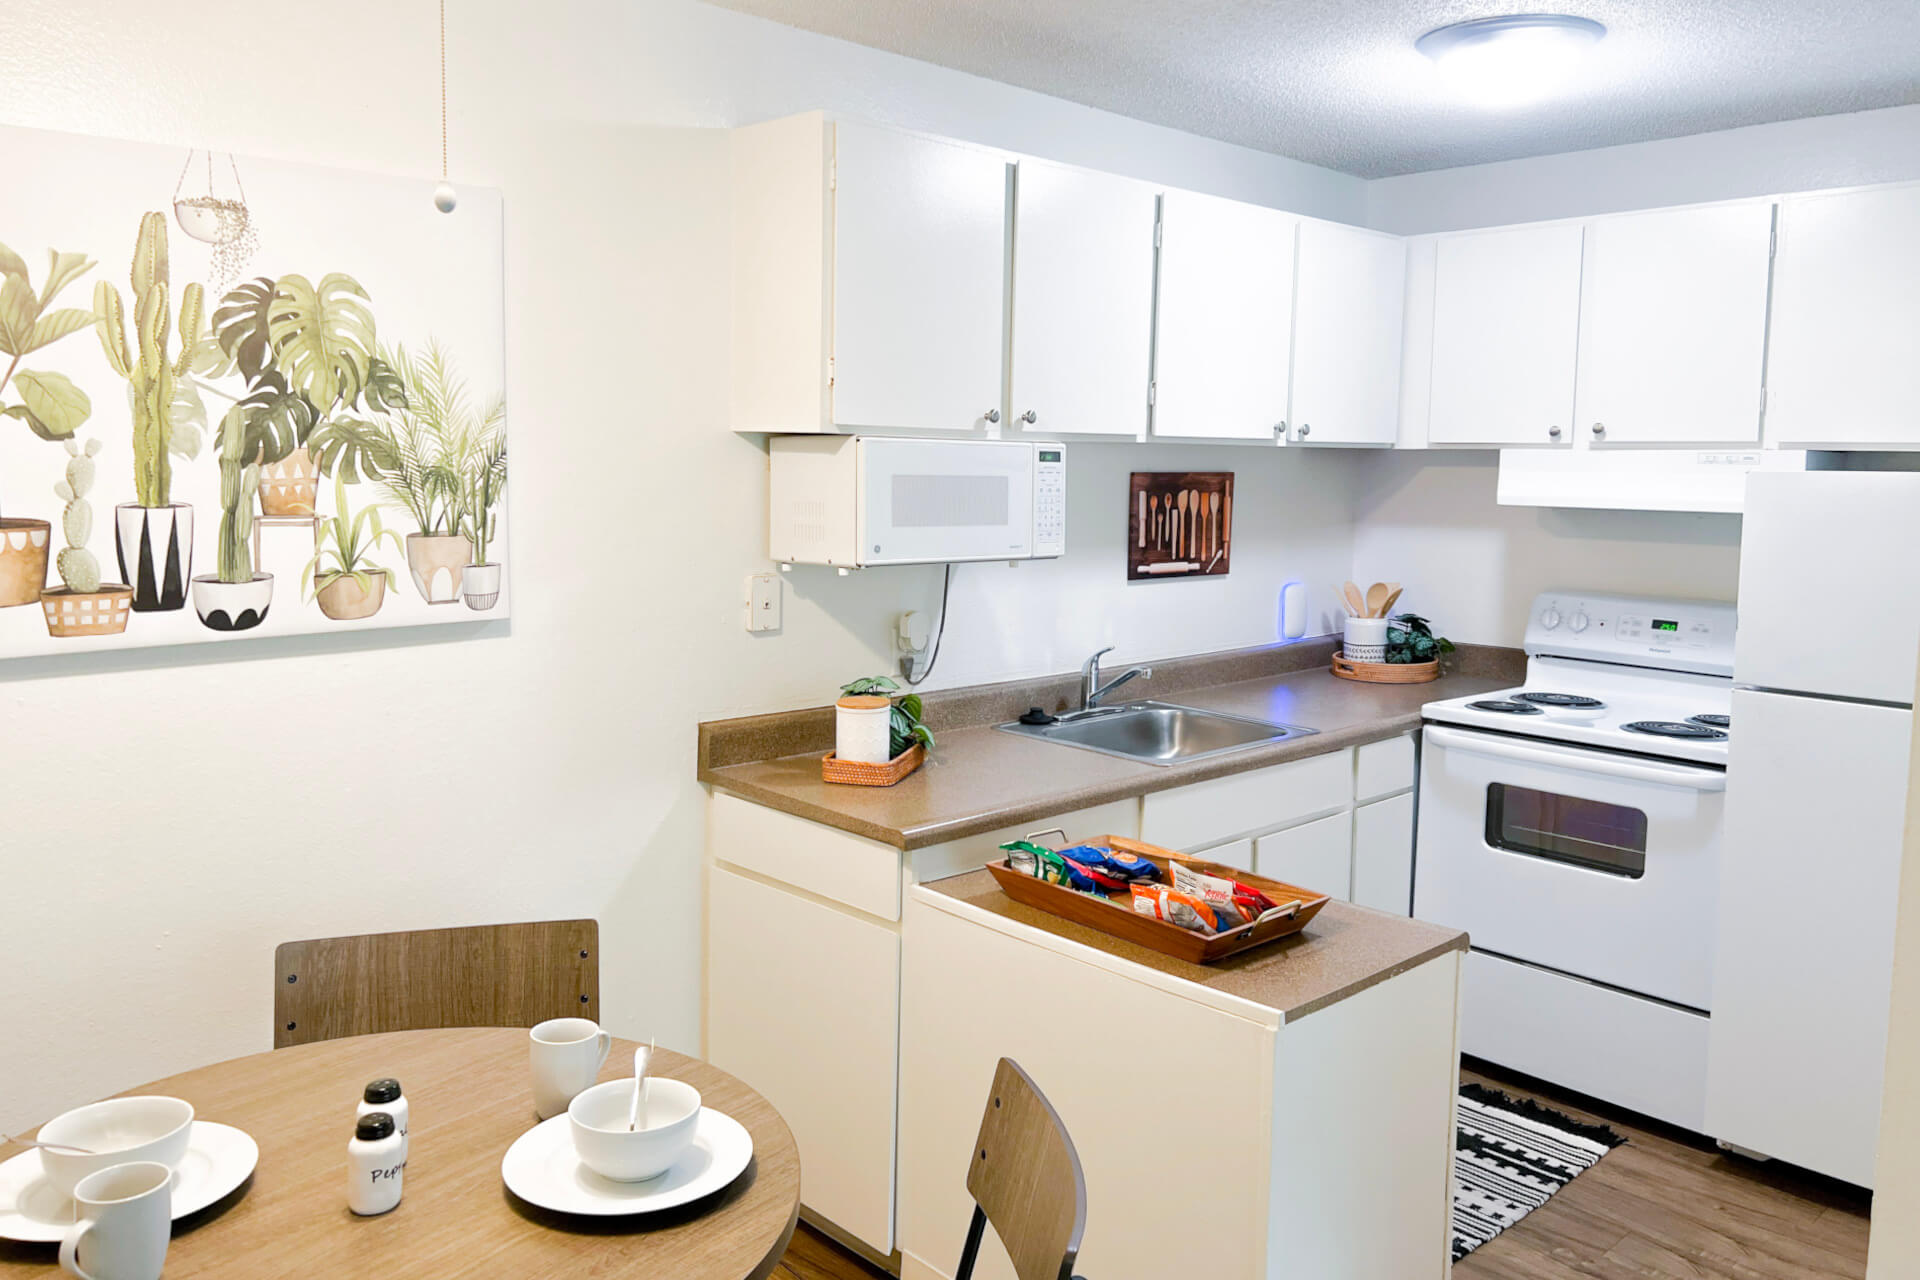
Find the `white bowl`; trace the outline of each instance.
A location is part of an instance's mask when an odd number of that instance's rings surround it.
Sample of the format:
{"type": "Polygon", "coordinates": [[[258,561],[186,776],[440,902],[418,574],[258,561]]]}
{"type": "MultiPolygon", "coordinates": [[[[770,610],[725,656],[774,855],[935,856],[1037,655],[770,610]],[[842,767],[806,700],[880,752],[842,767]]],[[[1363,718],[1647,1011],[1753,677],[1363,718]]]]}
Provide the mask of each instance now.
{"type": "Polygon", "coordinates": [[[598,1084],[577,1095],[568,1106],[569,1127],[577,1155],[589,1169],[610,1180],[625,1182],[642,1181],[665,1174],[688,1148],[694,1136],[702,1104],[699,1091],[679,1080],[655,1077],[647,1083],[645,1127],[629,1131],[628,1126],[634,1086],[631,1078],[598,1084]]]}
{"type": "Polygon", "coordinates": [[[94,1153],[83,1155],[46,1148],[40,1152],[47,1177],[64,1195],[71,1196],[76,1185],[87,1175],[113,1165],[131,1162],[161,1163],[176,1170],[187,1152],[195,1114],[193,1106],[184,1100],[162,1096],[139,1096],[106,1100],[68,1111],[41,1126],[36,1136],[40,1142],[68,1144],[94,1153]]]}

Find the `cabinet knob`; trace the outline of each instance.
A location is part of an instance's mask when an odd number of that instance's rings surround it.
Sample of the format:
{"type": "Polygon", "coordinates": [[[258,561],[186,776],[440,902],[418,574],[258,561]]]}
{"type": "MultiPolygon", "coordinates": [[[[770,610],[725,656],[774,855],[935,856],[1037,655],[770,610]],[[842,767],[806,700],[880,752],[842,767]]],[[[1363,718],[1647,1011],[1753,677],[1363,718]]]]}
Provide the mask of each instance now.
{"type": "Polygon", "coordinates": [[[1596,422],[1591,425],[1591,433],[1596,437],[1602,436],[1605,431],[1604,423],[1596,422]]]}
{"type": "Polygon", "coordinates": [[[1282,420],[1275,425],[1275,435],[1284,437],[1287,431],[1288,425],[1286,421],[1282,420]]]}
{"type": "Polygon", "coordinates": [[[989,423],[996,424],[1000,421],[1001,416],[1000,412],[996,407],[985,412],[982,416],[985,421],[989,423]]]}
{"type": "Polygon", "coordinates": [[[1299,435],[1303,440],[1310,432],[1310,424],[1303,424],[1299,429],[1299,435]]]}
{"type": "Polygon", "coordinates": [[[1560,438],[1562,434],[1562,428],[1556,425],[1549,427],[1548,433],[1551,438],[1556,439],[1560,438]]]}
{"type": "Polygon", "coordinates": [[[1031,425],[1037,422],[1037,414],[1034,410],[1029,409],[1020,416],[1019,421],[1024,424],[1031,425]]]}

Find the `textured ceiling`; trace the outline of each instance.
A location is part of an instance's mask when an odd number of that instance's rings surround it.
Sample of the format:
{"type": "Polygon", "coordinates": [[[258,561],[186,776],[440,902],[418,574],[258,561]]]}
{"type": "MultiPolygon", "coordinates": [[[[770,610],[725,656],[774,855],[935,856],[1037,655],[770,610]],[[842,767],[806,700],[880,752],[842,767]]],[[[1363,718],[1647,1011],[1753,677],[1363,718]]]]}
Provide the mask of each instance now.
{"type": "Polygon", "coordinates": [[[1566,5],[1520,0],[1508,6],[1452,0],[766,0],[711,0],[725,7],[1127,115],[1371,178],[1920,101],[1920,0],[1569,0],[1566,5]],[[1547,103],[1496,112],[1462,104],[1446,92],[1412,42],[1427,29],[1468,18],[1547,8],[1601,20],[1610,31],[1566,93],[1547,103]]]}

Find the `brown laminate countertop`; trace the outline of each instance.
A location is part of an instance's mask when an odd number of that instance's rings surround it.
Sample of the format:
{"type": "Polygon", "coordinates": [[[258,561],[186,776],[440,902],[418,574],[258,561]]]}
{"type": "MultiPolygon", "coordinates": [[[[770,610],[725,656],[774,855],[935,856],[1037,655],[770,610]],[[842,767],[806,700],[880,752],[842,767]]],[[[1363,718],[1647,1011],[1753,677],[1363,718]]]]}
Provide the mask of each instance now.
{"type": "Polygon", "coordinates": [[[1193,964],[1018,903],[1006,895],[987,870],[979,870],[919,886],[916,892],[940,896],[1191,983],[1277,1011],[1289,1023],[1444,954],[1468,949],[1469,935],[1456,929],[1388,914],[1336,900],[1327,903],[1302,932],[1211,965],[1193,964]]]}
{"type": "MultiPolygon", "coordinates": [[[[909,851],[1106,803],[1385,739],[1417,728],[1424,703],[1509,687],[1520,680],[1525,658],[1513,651],[1463,646],[1450,673],[1431,683],[1408,685],[1367,684],[1334,677],[1324,664],[1332,644],[1307,644],[1192,661],[1129,684],[1126,700],[1149,697],[1313,729],[1318,732],[1276,744],[1169,766],[1155,766],[1004,732],[985,722],[952,727],[929,694],[927,718],[939,740],[923,768],[890,788],[871,788],[823,782],[817,736],[825,709],[703,725],[701,781],[726,793],[909,851]],[[723,732],[751,735],[797,753],[723,764],[723,732]],[[1295,668],[1213,684],[1193,684],[1211,670],[1239,677],[1258,662],[1295,668]]],[[[991,708],[1000,722],[1017,715],[982,691],[968,691],[947,701],[956,717],[967,707],[991,708]]],[[[1032,686],[1016,686],[1014,705],[1049,704],[1032,686]]]]}

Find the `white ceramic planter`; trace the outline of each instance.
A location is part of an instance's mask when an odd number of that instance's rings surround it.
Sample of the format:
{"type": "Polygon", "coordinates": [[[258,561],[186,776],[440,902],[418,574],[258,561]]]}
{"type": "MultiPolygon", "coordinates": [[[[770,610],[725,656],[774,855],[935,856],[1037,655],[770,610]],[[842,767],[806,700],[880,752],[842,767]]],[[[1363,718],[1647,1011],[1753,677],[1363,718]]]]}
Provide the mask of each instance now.
{"type": "Polygon", "coordinates": [[[848,695],[836,702],[836,757],[843,761],[886,765],[891,759],[890,749],[891,699],[876,695],[848,695]]]}
{"type": "Polygon", "coordinates": [[[185,607],[191,570],[194,522],[192,506],[177,503],[164,508],[145,508],[134,502],[116,505],[116,547],[121,579],[134,590],[132,609],[138,612],[172,611],[185,607]]]}
{"type": "Polygon", "coordinates": [[[213,576],[203,575],[192,579],[192,598],[195,610],[203,624],[213,630],[227,632],[248,630],[259,625],[267,615],[273,588],[273,574],[255,574],[251,581],[244,583],[226,583],[213,576]]]}
{"type": "Polygon", "coordinates": [[[495,561],[481,564],[469,564],[462,569],[462,596],[467,606],[474,611],[490,610],[497,603],[501,590],[502,566],[495,561]]]}

